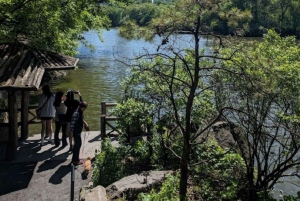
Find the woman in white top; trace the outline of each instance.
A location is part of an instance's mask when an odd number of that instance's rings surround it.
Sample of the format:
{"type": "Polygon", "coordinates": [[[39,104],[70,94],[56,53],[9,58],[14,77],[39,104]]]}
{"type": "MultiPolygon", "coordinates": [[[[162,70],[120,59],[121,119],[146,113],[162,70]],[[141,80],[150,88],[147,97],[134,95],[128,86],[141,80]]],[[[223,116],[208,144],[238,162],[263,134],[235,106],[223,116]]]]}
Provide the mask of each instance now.
{"type": "Polygon", "coordinates": [[[55,147],[59,147],[60,143],[59,134],[61,127],[62,129],[62,147],[68,146],[66,132],[67,127],[67,123],[65,119],[67,108],[64,103],[66,97],[62,91],[58,91],[60,92],[56,92],[55,97],[54,105],[56,110],[55,121],[55,126],[54,139],[55,147]]]}
{"type": "Polygon", "coordinates": [[[53,133],[52,126],[52,119],[54,118],[55,114],[55,108],[53,104],[55,99],[55,95],[52,93],[51,93],[49,85],[44,85],[42,88],[43,93],[40,98],[38,109],[39,110],[41,110],[41,121],[42,125],[41,134],[41,146],[43,146],[44,142],[44,138],[45,134],[50,137],[48,141],[52,144],[52,131],[53,133]]]}

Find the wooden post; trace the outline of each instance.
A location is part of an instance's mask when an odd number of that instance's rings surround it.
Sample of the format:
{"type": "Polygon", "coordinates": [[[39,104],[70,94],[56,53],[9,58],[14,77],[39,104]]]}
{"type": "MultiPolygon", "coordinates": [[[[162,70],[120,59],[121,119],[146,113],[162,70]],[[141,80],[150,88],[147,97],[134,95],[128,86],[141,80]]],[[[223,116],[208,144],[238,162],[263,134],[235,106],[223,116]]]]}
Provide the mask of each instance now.
{"type": "Polygon", "coordinates": [[[106,137],[106,119],[105,121],[106,115],[106,102],[101,102],[101,113],[100,122],[101,120],[100,124],[101,128],[100,127],[101,135],[102,138],[106,137]]]}
{"type": "Polygon", "coordinates": [[[24,140],[28,138],[28,120],[29,102],[29,91],[22,91],[21,114],[21,139],[24,140]]]}
{"type": "Polygon", "coordinates": [[[18,138],[18,108],[16,95],[16,91],[12,91],[8,90],[8,97],[9,117],[9,137],[6,148],[6,153],[5,160],[6,160],[10,161],[15,159],[17,154],[18,138]]]}

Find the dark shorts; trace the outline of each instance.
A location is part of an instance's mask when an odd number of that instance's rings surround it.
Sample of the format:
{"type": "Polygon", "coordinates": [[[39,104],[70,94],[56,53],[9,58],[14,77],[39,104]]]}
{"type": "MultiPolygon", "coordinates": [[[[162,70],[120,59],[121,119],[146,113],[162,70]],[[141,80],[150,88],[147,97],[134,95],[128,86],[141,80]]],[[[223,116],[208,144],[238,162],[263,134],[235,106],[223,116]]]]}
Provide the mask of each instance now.
{"type": "Polygon", "coordinates": [[[41,120],[49,120],[53,119],[53,117],[41,117],[41,120]]]}

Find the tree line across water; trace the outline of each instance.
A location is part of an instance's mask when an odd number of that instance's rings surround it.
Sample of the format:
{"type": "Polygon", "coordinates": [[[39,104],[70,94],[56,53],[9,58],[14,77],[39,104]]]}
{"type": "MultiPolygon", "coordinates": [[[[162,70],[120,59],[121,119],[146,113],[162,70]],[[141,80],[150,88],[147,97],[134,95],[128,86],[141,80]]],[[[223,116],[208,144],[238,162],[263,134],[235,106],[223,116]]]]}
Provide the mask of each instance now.
{"type": "MultiPolygon", "coordinates": [[[[215,32],[223,35],[234,34],[234,30],[228,24],[227,19],[236,17],[230,12],[226,13],[225,9],[232,8],[240,9],[242,11],[247,11],[247,15],[252,16],[247,27],[244,27],[246,31],[244,36],[260,37],[264,34],[266,29],[274,29],[283,36],[290,35],[294,35],[300,38],[300,1],[296,0],[233,0],[224,5],[224,13],[224,18],[220,17],[220,22],[217,24],[213,16],[204,19],[204,23],[211,27],[215,32]],[[225,15],[229,16],[225,19],[225,15]]],[[[140,26],[147,26],[153,18],[157,17],[158,13],[172,3],[169,1],[161,0],[152,2],[151,0],[138,0],[133,3],[125,5],[125,7],[119,4],[118,5],[114,5],[108,9],[108,15],[111,21],[111,25],[114,27],[120,27],[132,20],[140,26]]]]}

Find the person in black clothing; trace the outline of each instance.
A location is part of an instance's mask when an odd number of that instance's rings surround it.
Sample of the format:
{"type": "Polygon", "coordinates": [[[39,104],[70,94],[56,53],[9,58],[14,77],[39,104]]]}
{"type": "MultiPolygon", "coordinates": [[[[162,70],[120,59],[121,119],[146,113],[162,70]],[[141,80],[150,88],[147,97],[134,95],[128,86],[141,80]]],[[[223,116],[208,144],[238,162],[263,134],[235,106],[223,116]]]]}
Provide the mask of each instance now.
{"type": "Polygon", "coordinates": [[[73,90],[68,90],[67,93],[65,102],[64,102],[67,108],[66,117],[65,115],[65,120],[67,124],[67,128],[66,135],[69,136],[70,149],[68,150],[72,151],[73,147],[73,142],[72,144],[73,138],[72,134],[70,131],[70,124],[73,114],[78,107],[80,102],[84,101],[83,100],[81,96],[80,92],[77,92],[73,90]],[[75,94],[78,94],[79,98],[79,100],[76,100],[74,97],[75,94]]]}
{"type": "Polygon", "coordinates": [[[65,119],[67,108],[64,103],[66,97],[62,91],[56,92],[54,104],[56,112],[55,119],[55,132],[54,137],[55,147],[58,147],[60,144],[59,134],[61,127],[62,129],[62,145],[63,147],[67,146],[67,138],[66,134],[67,124],[65,120],[65,119]]]}
{"type": "Polygon", "coordinates": [[[83,163],[79,158],[80,149],[82,144],[81,135],[81,133],[83,129],[84,126],[85,130],[89,130],[88,124],[84,120],[83,112],[87,109],[88,103],[83,101],[84,102],[80,102],[79,106],[77,109],[74,113],[72,117],[70,128],[70,130],[74,138],[74,146],[72,159],[72,163],[75,165],[83,164],[83,163]]]}

